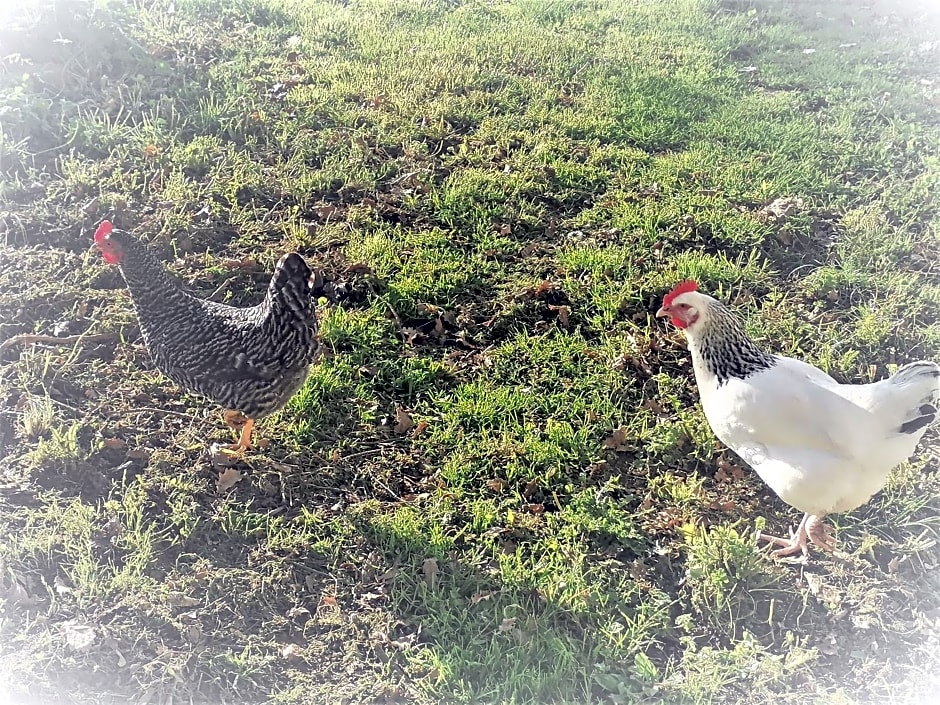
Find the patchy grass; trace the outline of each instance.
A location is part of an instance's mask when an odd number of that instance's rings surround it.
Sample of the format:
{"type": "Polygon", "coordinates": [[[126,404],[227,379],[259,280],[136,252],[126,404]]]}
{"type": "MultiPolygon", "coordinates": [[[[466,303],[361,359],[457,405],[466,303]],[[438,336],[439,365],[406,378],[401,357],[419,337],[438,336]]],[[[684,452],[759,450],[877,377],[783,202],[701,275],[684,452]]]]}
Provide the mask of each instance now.
{"type": "Polygon", "coordinates": [[[758,523],[780,531],[799,517],[717,446],[700,412],[682,341],[650,316],[673,282],[690,275],[733,304],[768,348],[812,360],[846,382],[881,377],[895,364],[939,354],[940,19],[930,6],[820,2],[813,5],[693,0],[643,3],[245,0],[67,4],[33,0],[0,25],[0,339],[31,332],[88,339],[0,351],[0,675],[16,699],[83,703],[146,700],[352,703],[927,702],[940,691],[940,513],[937,432],[871,503],[836,520],[845,554],[795,569],[754,553],[750,537],[758,523]],[[183,394],[151,368],[119,274],[87,252],[93,226],[105,215],[144,238],[200,293],[237,304],[256,301],[280,252],[297,248],[328,279],[321,310],[325,355],[288,408],[260,424],[269,444],[247,458],[233,487],[208,463],[205,447],[230,436],[214,408],[183,394]]]}

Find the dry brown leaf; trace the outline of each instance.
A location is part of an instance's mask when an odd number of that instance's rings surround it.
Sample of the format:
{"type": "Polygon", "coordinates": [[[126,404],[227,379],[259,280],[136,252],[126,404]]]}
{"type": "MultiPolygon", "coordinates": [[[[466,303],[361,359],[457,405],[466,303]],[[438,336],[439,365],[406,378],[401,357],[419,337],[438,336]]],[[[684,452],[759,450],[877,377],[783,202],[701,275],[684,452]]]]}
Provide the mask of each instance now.
{"type": "Polygon", "coordinates": [[[648,399],[643,403],[642,408],[652,411],[656,414],[661,415],[667,414],[667,411],[658,400],[654,399],[648,399]]]}
{"type": "Polygon", "coordinates": [[[439,569],[437,558],[431,558],[426,558],[423,563],[422,569],[425,583],[429,588],[433,588],[437,580],[439,569]]]}
{"type": "Polygon", "coordinates": [[[428,428],[429,424],[427,421],[420,421],[417,425],[411,435],[412,438],[416,438],[420,435],[428,428]]]}
{"type": "Polygon", "coordinates": [[[538,250],[540,244],[533,242],[525,246],[521,249],[519,254],[521,257],[525,257],[529,256],[538,250]]]}
{"type": "Polygon", "coordinates": [[[782,223],[803,210],[804,202],[800,197],[784,197],[778,198],[757,211],[756,216],[759,221],[765,223],[782,223]]]}
{"type": "Polygon", "coordinates": [[[485,483],[488,488],[492,490],[497,492],[501,492],[505,490],[508,484],[503,480],[498,478],[494,478],[489,480],[485,483]]]}
{"type": "MultiPolygon", "coordinates": [[[[325,205],[316,209],[317,216],[321,219],[327,220],[328,219],[335,214],[338,209],[335,205],[325,205]]],[[[364,266],[363,264],[358,266],[364,266]]],[[[351,271],[352,267],[351,269],[347,271],[351,271]]]]}
{"type": "Polygon", "coordinates": [[[480,591],[476,593],[470,597],[470,601],[471,605],[475,605],[485,600],[491,599],[496,593],[494,591],[486,590],[484,591],[480,591]]]}
{"type": "Polygon", "coordinates": [[[618,450],[625,449],[625,444],[627,440],[627,428],[622,426],[613,431],[611,435],[603,441],[602,446],[606,449],[618,450]]]}
{"type": "Polygon", "coordinates": [[[531,513],[536,514],[540,514],[544,513],[545,509],[544,504],[540,503],[531,503],[526,505],[526,509],[531,513]]]}
{"type": "Polygon", "coordinates": [[[346,272],[348,274],[363,274],[372,276],[376,276],[374,270],[368,265],[364,263],[353,263],[347,267],[346,272]]]}
{"type": "Polygon", "coordinates": [[[559,288],[559,283],[548,280],[544,280],[532,289],[532,295],[537,298],[548,292],[556,290],[559,288]]]}
{"type": "Polygon", "coordinates": [[[62,632],[69,647],[76,651],[82,652],[91,648],[95,641],[97,636],[96,630],[91,626],[86,624],[82,624],[73,619],[65,622],[60,625],[62,632]]]}
{"type": "Polygon", "coordinates": [[[409,413],[405,411],[401,405],[398,405],[396,409],[396,424],[393,430],[397,433],[402,434],[406,433],[414,427],[414,423],[412,418],[409,413]]]}
{"type": "Polygon", "coordinates": [[[559,321],[562,326],[567,328],[569,324],[570,307],[563,305],[549,305],[549,309],[556,312],[559,321]]]}
{"type": "Polygon", "coordinates": [[[416,329],[412,327],[402,327],[401,330],[406,342],[409,344],[413,344],[422,336],[421,332],[416,329]]]}
{"type": "Polygon", "coordinates": [[[498,631],[503,633],[511,631],[515,628],[516,617],[505,617],[501,622],[498,628],[498,631]]]}
{"type": "Polygon", "coordinates": [[[744,480],[745,473],[742,467],[733,463],[723,457],[718,459],[717,464],[718,470],[716,473],[716,479],[720,481],[728,481],[732,479],[739,481],[744,480]]]}
{"type": "Polygon", "coordinates": [[[338,603],[335,597],[330,595],[325,594],[321,596],[319,607],[322,608],[332,608],[337,609],[339,608],[338,603]]]}
{"type": "Polygon", "coordinates": [[[216,484],[217,492],[222,493],[226,492],[229,490],[242,479],[242,475],[237,469],[229,467],[223,470],[219,475],[216,484]]]}
{"type": "Polygon", "coordinates": [[[179,608],[187,608],[194,607],[200,604],[200,601],[196,598],[178,593],[171,593],[167,598],[167,603],[170,607],[179,608]]]}
{"type": "Polygon", "coordinates": [[[105,448],[112,449],[121,449],[125,447],[126,443],[122,439],[118,438],[106,438],[101,442],[105,448]]]}
{"type": "Polygon", "coordinates": [[[256,268],[258,264],[254,258],[248,257],[240,259],[225,258],[220,261],[220,265],[224,268],[229,270],[248,269],[256,268]]]}

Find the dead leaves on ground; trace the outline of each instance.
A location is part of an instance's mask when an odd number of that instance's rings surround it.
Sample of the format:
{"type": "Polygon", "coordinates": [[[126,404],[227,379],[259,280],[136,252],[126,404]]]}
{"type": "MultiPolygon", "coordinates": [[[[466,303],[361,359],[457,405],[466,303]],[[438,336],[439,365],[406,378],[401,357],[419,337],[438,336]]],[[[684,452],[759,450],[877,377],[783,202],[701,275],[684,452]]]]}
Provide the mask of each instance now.
{"type": "Polygon", "coordinates": [[[733,481],[740,481],[744,479],[745,473],[741,467],[728,461],[725,457],[720,457],[717,462],[717,470],[715,474],[715,480],[720,483],[727,483],[733,481]]]}
{"type": "Polygon", "coordinates": [[[234,487],[244,476],[236,469],[232,467],[229,467],[222,471],[219,475],[216,482],[216,489],[219,494],[224,494],[234,487]]]}
{"type": "Polygon", "coordinates": [[[759,222],[764,223],[783,224],[788,220],[802,212],[804,207],[804,200],[798,197],[785,197],[775,199],[756,212],[755,217],[759,222]]]}
{"type": "Polygon", "coordinates": [[[258,263],[256,259],[249,257],[239,259],[231,258],[224,258],[219,261],[220,266],[229,271],[240,270],[250,270],[258,268],[258,263]]]}
{"type": "Polygon", "coordinates": [[[173,608],[189,608],[196,607],[202,603],[196,598],[180,593],[170,593],[166,601],[168,605],[173,608]]]}
{"type": "Polygon", "coordinates": [[[415,318],[403,321],[395,310],[390,310],[390,314],[398,326],[400,334],[407,345],[413,346],[425,341],[435,341],[439,343],[445,343],[449,334],[453,334],[453,339],[469,347],[477,347],[468,342],[467,332],[460,329],[457,313],[431,304],[421,303],[416,305],[417,313],[428,318],[415,318]]]}
{"type": "Polygon", "coordinates": [[[628,435],[628,431],[625,426],[621,426],[613,431],[602,443],[603,449],[613,450],[619,452],[624,452],[632,450],[632,446],[627,443],[628,435]]]}
{"type": "Polygon", "coordinates": [[[508,487],[508,483],[506,481],[499,478],[494,478],[489,480],[485,482],[487,488],[495,492],[502,492],[508,487]]]}
{"type": "Polygon", "coordinates": [[[396,424],[394,428],[395,433],[405,434],[415,426],[412,418],[408,412],[399,404],[396,409],[396,424]]]}
{"type": "Polygon", "coordinates": [[[429,425],[428,421],[421,421],[416,424],[412,416],[401,404],[396,405],[394,432],[401,435],[409,434],[412,439],[416,438],[424,432],[425,432],[429,425]]]}
{"type": "Polygon", "coordinates": [[[98,635],[96,629],[92,626],[74,619],[61,623],[59,628],[67,645],[74,651],[79,652],[84,652],[89,650],[94,645],[98,635]]]}
{"type": "Polygon", "coordinates": [[[555,305],[549,304],[548,306],[549,310],[556,313],[558,320],[562,327],[567,328],[569,327],[569,319],[571,310],[569,306],[561,305],[555,305]]]}

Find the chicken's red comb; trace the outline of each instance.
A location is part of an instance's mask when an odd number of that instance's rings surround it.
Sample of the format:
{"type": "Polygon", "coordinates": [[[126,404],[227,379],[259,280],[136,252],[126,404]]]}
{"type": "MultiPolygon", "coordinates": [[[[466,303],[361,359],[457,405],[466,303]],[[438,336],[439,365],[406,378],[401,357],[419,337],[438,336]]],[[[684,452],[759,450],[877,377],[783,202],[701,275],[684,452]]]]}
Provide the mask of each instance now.
{"type": "Polygon", "coordinates": [[[112,231],[113,227],[110,221],[104,220],[99,225],[94,234],[94,242],[100,245],[112,231]]]}
{"type": "Polygon", "coordinates": [[[670,306],[674,299],[678,296],[682,294],[697,291],[698,285],[696,281],[692,280],[687,280],[680,283],[676,286],[664,297],[663,306],[670,306]]]}

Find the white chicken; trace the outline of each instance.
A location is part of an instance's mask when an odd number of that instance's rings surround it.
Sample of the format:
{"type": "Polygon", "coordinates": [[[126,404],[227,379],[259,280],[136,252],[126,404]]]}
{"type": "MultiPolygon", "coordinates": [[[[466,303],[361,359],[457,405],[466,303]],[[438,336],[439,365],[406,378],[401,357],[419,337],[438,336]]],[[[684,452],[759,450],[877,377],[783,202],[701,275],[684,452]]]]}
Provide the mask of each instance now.
{"type": "Polygon", "coordinates": [[[689,281],[677,285],[664,299],[656,317],[668,316],[674,325],[685,331],[704,413],[715,435],[749,464],[780,498],[806,515],[788,539],[761,534],[759,538],[779,547],[772,555],[782,557],[798,554],[807,559],[809,541],[828,552],[836,549],[832,529],[822,521],[826,514],[849,511],[863,504],[885,485],[889,472],[913,453],[916,445],[937,414],[937,401],[940,394],[940,365],[929,361],[912,362],[899,368],[893,377],[869,384],[840,384],[821,370],[801,361],[764,352],[746,333],[740,321],[723,303],[697,291],[697,283],[689,281]]]}

